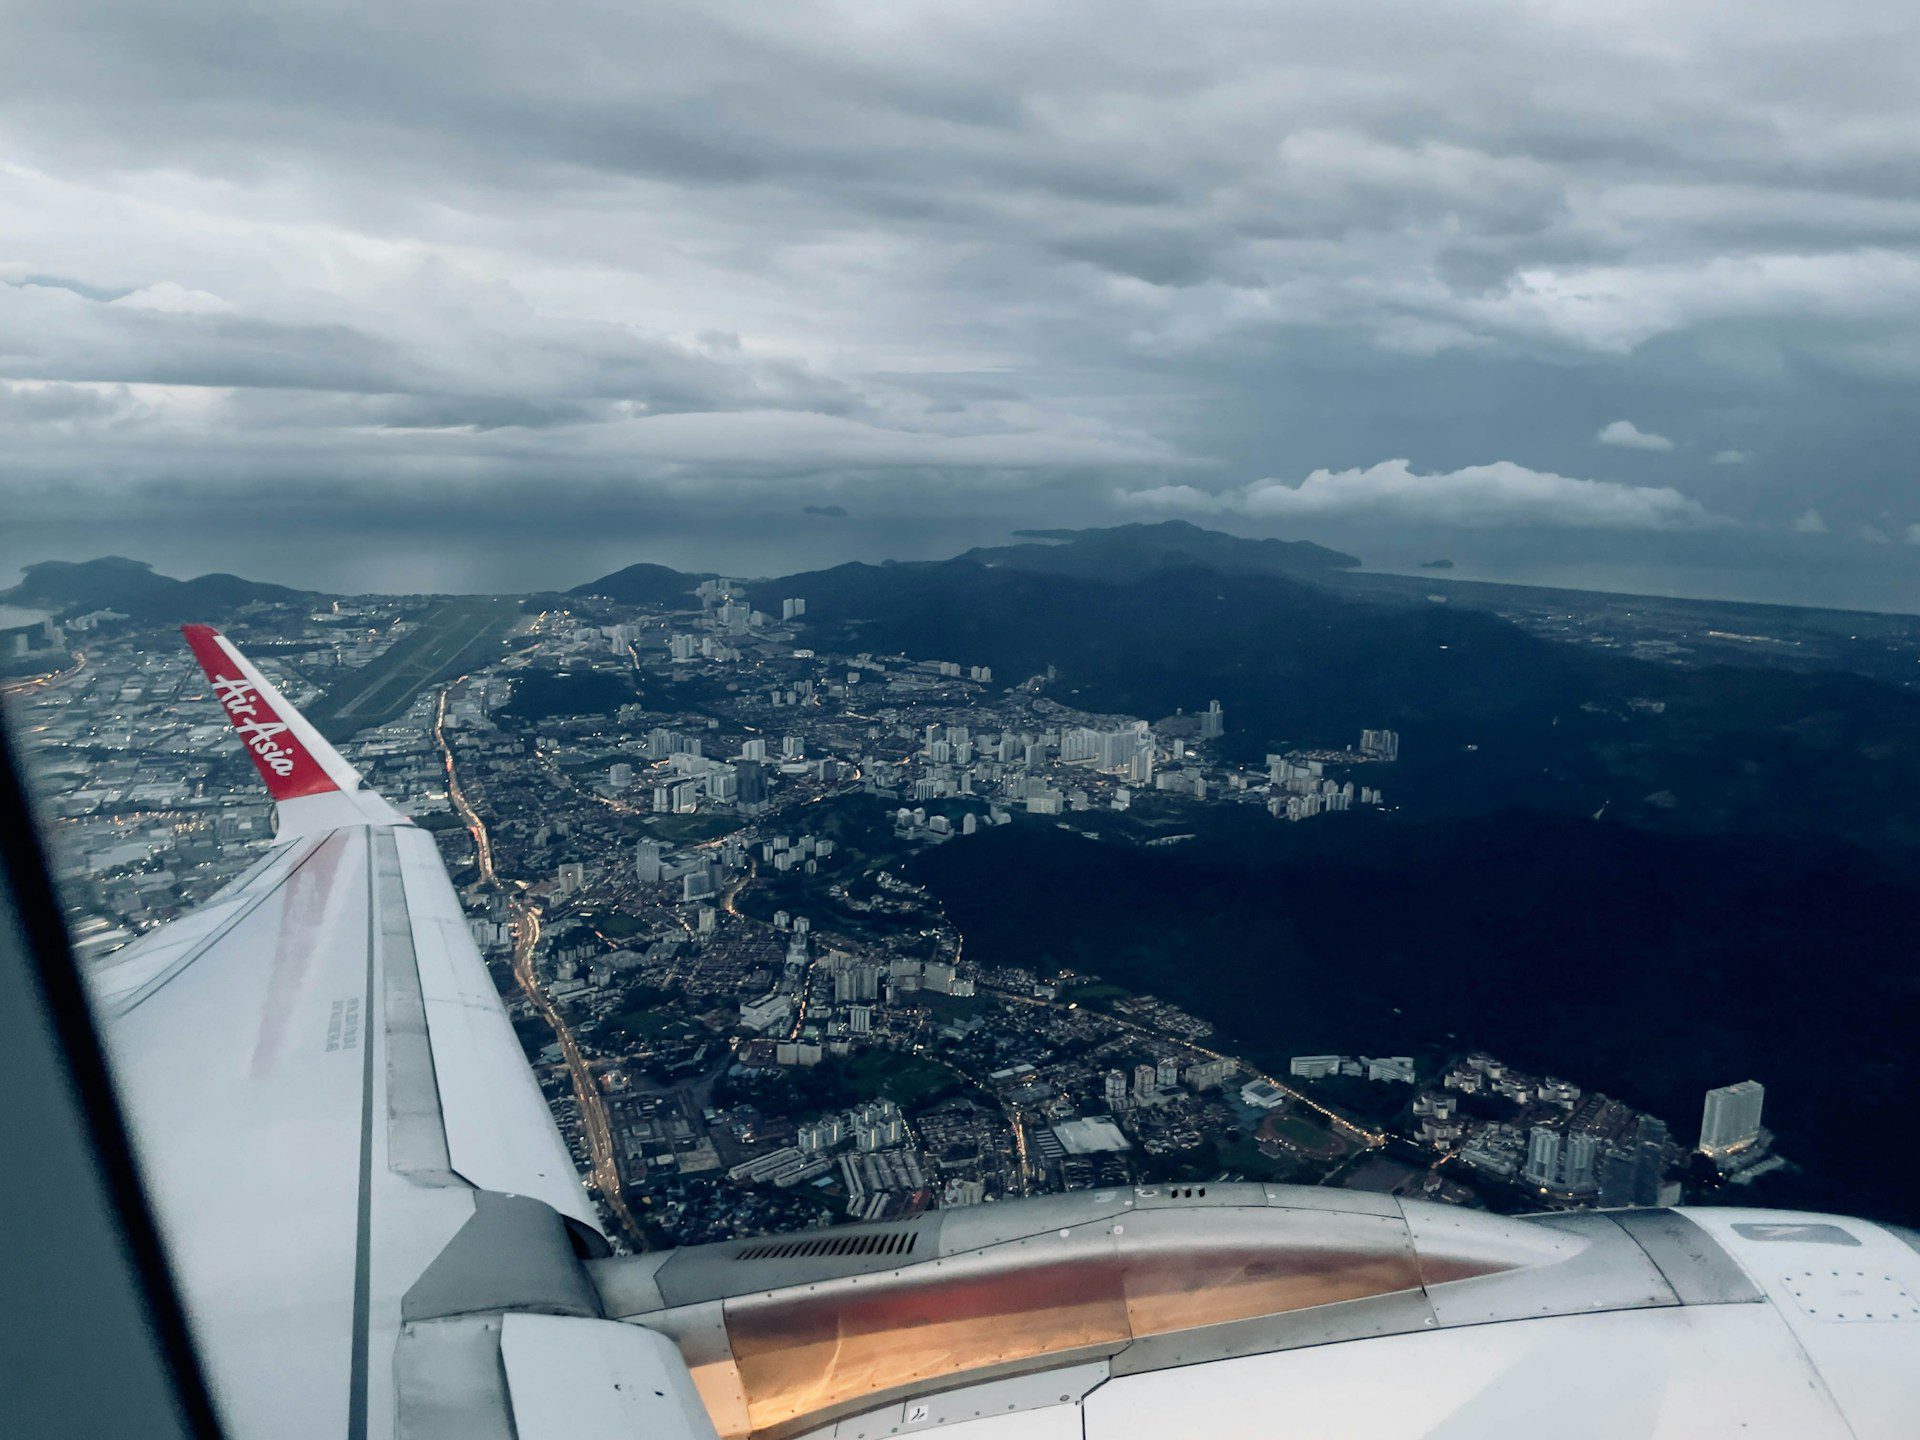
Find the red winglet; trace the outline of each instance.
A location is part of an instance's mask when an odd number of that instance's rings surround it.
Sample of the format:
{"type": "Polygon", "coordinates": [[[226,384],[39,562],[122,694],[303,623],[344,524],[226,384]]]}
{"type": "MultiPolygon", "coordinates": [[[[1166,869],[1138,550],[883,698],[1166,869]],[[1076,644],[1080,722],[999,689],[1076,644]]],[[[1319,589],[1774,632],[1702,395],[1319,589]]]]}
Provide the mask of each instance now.
{"type": "Polygon", "coordinates": [[[280,802],[337,790],[338,785],[271,703],[272,688],[237,653],[218,631],[207,625],[188,624],[181,629],[236,732],[240,735],[273,799],[280,802]]]}

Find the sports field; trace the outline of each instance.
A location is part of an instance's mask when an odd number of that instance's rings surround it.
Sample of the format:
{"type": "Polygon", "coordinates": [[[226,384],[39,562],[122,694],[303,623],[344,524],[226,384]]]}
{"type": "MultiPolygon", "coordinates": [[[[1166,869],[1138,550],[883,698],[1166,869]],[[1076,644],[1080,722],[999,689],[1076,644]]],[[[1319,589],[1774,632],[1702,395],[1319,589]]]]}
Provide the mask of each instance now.
{"type": "Polygon", "coordinates": [[[1329,1159],[1340,1155],[1345,1148],[1339,1138],[1328,1129],[1300,1114],[1280,1112],[1268,1115],[1259,1126],[1258,1136],[1261,1140],[1276,1144],[1292,1154],[1312,1159],[1329,1159]]]}
{"type": "Polygon", "coordinates": [[[402,714],[420,690],[497,655],[499,642],[520,615],[516,601],[483,597],[465,597],[444,602],[424,616],[416,628],[367,665],[342,678],[308,709],[309,717],[331,740],[339,741],[366,727],[387,723],[402,714]]]}

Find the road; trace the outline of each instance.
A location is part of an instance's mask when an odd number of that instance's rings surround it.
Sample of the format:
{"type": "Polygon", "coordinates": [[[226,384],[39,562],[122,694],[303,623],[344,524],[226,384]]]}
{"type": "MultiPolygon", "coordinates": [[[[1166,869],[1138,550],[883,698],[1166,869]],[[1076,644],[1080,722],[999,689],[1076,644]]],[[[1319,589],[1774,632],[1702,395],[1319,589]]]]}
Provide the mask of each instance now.
{"type": "Polygon", "coordinates": [[[75,676],[84,668],[86,661],[85,653],[77,650],[71,653],[72,662],[68,667],[54,672],[7,682],[0,686],[0,695],[10,695],[23,694],[39,688],[52,688],[75,676]]]}
{"type": "MultiPolygon", "coordinates": [[[[514,943],[511,970],[524,995],[554,1033],[572,1081],[590,1155],[592,1179],[607,1206],[623,1227],[630,1242],[639,1249],[649,1248],[644,1233],[625,1200],[611,1124],[601,1092],[585,1056],[565,1020],[543,988],[534,962],[541,931],[541,909],[515,894],[509,900],[514,943]]],[[[460,785],[453,752],[444,727],[449,686],[439,693],[433,732],[447,772],[449,800],[475,839],[481,882],[489,888],[499,888],[487,827],[460,785]]]]}
{"type": "Polygon", "coordinates": [[[515,937],[512,968],[516,980],[525,995],[551,1027],[560,1046],[574,1086],[591,1159],[591,1176],[610,1210],[616,1215],[632,1243],[646,1249],[643,1231],[625,1201],[611,1126],[604,1101],[586,1058],[564,1020],[540,984],[534,961],[540,933],[540,908],[515,900],[513,922],[515,937]]]}
{"type": "MultiPolygon", "coordinates": [[[[1210,1059],[1228,1061],[1237,1065],[1254,1080],[1265,1081],[1297,1104],[1322,1116],[1335,1131],[1368,1149],[1384,1146],[1389,1138],[1385,1133],[1369,1130],[1349,1117],[1324,1105],[1275,1077],[1258,1070],[1242,1057],[1219,1051],[1183,1037],[1163,1035],[1148,1026],[1110,1012],[1103,1012],[1106,1018],[1120,1027],[1141,1035],[1163,1046],[1189,1049],[1210,1059]]],[[[995,997],[1044,1008],[1057,1003],[1008,991],[994,991],[995,997]]]]}

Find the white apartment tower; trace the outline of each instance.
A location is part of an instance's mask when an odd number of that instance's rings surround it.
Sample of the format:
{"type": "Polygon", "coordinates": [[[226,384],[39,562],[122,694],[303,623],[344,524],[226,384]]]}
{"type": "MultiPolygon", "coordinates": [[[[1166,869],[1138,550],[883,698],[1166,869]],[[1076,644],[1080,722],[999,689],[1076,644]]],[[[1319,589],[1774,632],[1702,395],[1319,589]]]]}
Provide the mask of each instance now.
{"type": "Polygon", "coordinates": [[[1748,1080],[1736,1084],[1709,1090],[1705,1097],[1699,1149],[1705,1156],[1714,1157],[1739,1151],[1752,1144],[1759,1136],[1765,1089],[1758,1081],[1748,1080]]]}

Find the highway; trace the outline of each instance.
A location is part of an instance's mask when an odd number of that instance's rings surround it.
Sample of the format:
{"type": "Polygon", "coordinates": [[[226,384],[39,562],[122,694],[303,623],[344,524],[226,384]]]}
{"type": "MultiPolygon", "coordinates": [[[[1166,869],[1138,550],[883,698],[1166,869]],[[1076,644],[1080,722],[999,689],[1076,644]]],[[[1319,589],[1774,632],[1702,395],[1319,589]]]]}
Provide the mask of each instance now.
{"type": "MultiPolygon", "coordinates": [[[[1228,1054],[1183,1037],[1162,1035],[1150,1027],[1122,1016],[1103,1011],[1109,1020],[1121,1027],[1166,1046],[1189,1049],[1210,1059],[1234,1062],[1254,1080],[1265,1081],[1299,1105],[1318,1113],[1337,1132],[1368,1149],[1383,1147],[1389,1138],[1385,1133],[1369,1130],[1349,1117],[1324,1105],[1278,1079],[1255,1068],[1242,1057],[1228,1054]]],[[[1043,1008],[1057,1003],[1008,991],[995,990],[996,997],[1043,1008]]]]}
{"type": "Polygon", "coordinates": [[[0,685],[0,695],[24,694],[39,688],[52,688],[75,676],[84,668],[86,661],[85,653],[78,650],[71,652],[71,665],[57,671],[7,682],[0,685]]]}
{"type": "Polygon", "coordinates": [[[573,1082],[590,1153],[592,1179],[636,1247],[647,1248],[643,1233],[625,1201],[610,1121],[600,1092],[587,1061],[565,1021],[541,987],[534,963],[540,932],[540,909],[517,899],[512,902],[515,939],[512,966],[515,979],[532,1004],[554,1031],[573,1082]]]}
{"type": "MultiPolygon", "coordinates": [[[[543,988],[534,963],[541,931],[541,909],[516,894],[509,897],[513,938],[512,973],[525,996],[554,1032],[571,1078],[589,1150],[593,1182],[635,1249],[649,1248],[644,1233],[625,1200],[611,1124],[602,1095],[587,1060],[565,1020],[543,988]]],[[[451,685],[440,690],[433,731],[446,768],[449,799],[475,840],[481,882],[489,888],[499,888],[487,827],[460,786],[454,755],[443,726],[451,685]]]]}

